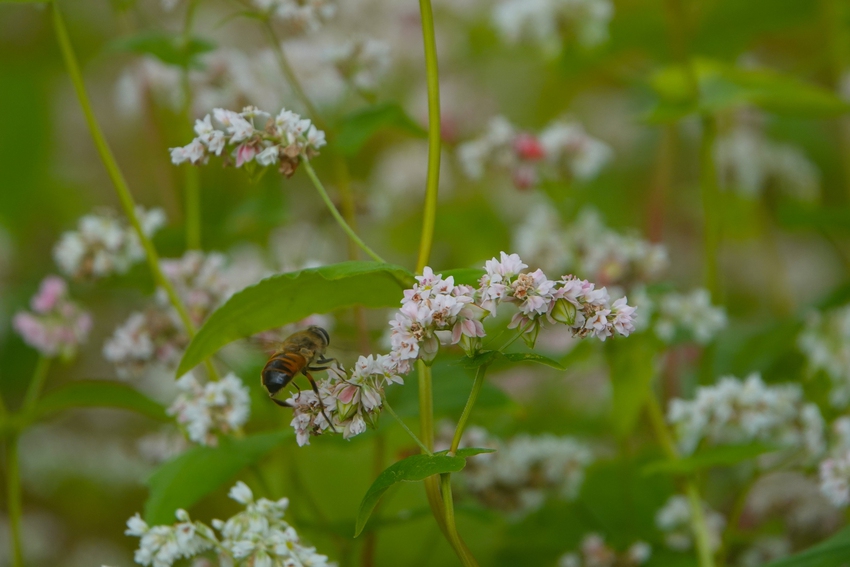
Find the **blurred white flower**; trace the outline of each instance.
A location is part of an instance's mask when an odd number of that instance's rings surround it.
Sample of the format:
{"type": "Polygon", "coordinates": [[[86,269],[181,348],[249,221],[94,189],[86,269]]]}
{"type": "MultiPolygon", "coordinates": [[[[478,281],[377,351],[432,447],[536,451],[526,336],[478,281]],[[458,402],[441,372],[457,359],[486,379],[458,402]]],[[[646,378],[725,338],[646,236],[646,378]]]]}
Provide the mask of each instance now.
{"type": "Polygon", "coordinates": [[[633,544],[623,553],[619,553],[611,547],[605,543],[604,539],[600,534],[590,533],[583,537],[580,548],[580,552],[567,553],[559,558],[558,567],[635,567],[644,563],[649,559],[652,549],[648,543],[640,541],[633,544]]]}
{"type": "Polygon", "coordinates": [[[804,329],[798,338],[797,343],[807,360],[808,366],[811,372],[823,371],[831,380],[830,402],[837,407],[846,407],[850,401],[850,304],[823,313],[813,312],[807,317],[804,329]]]}
{"type": "Polygon", "coordinates": [[[502,0],[493,7],[492,20],[497,30],[505,42],[514,43],[524,40],[532,42],[550,54],[557,54],[564,40],[561,34],[567,28],[577,39],[580,44],[586,47],[591,47],[605,41],[608,36],[608,25],[613,15],[614,7],[610,0],[502,0]]]}
{"type": "Polygon", "coordinates": [[[185,429],[190,440],[203,445],[217,445],[217,434],[231,434],[239,429],[247,422],[250,412],[250,401],[249,390],[235,374],[230,373],[220,380],[208,382],[203,386],[189,373],[176,382],[181,392],[168,410],[168,414],[175,416],[178,423],[185,429]]]}
{"type": "Polygon", "coordinates": [[[832,504],[837,507],[846,507],[850,502],[850,450],[842,455],[832,457],[821,462],[819,467],[820,485],[821,491],[832,504]]]}
{"type": "Polygon", "coordinates": [[[385,42],[371,38],[364,38],[339,45],[329,49],[325,53],[326,59],[331,62],[340,74],[344,78],[356,89],[368,93],[373,93],[380,80],[389,68],[391,61],[391,46],[385,42]]]}
{"type": "Polygon", "coordinates": [[[20,311],[14,316],[13,323],[14,328],[27,344],[39,351],[41,355],[49,358],[58,357],[69,359],[75,355],[79,346],[86,341],[92,326],[92,316],[69,299],[67,284],[63,279],[56,276],[48,276],[41,282],[39,290],[31,300],[32,312],[20,311]]]}
{"type": "MultiPolygon", "coordinates": [[[[671,497],[657,513],[655,519],[658,529],[664,532],[665,542],[671,549],[684,551],[689,549],[693,546],[692,533],[692,509],[686,496],[676,495],[671,497]]],[[[722,515],[710,508],[707,504],[703,502],[702,509],[708,534],[709,546],[711,550],[717,550],[721,543],[721,535],[726,522],[722,515]]]]}
{"type": "Polygon", "coordinates": [[[654,328],[656,335],[664,341],[669,343],[680,336],[688,337],[700,344],[707,344],[726,326],[727,318],[723,307],[712,305],[709,291],[703,288],[699,288],[687,293],[668,292],[662,295],[655,306],[658,315],[654,328]]]}

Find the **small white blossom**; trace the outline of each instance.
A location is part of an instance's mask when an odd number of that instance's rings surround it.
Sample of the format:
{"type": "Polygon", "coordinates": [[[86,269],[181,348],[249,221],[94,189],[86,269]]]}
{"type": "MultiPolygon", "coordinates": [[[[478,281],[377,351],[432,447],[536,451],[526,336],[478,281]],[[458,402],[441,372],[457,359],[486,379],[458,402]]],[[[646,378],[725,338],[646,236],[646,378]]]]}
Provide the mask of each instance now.
{"type": "MultiPolygon", "coordinates": [[[[692,508],[686,496],[677,495],[671,497],[667,502],[656,514],[655,519],[656,525],[665,535],[665,543],[672,549],[683,551],[691,548],[693,544],[692,535],[692,508]]],[[[702,503],[702,509],[708,534],[709,546],[710,550],[717,550],[721,543],[721,535],[726,522],[722,515],[710,508],[706,503],[702,503]]]]}
{"type": "Polygon", "coordinates": [[[712,340],[726,325],[727,320],[724,308],[712,306],[709,290],[698,288],[687,294],[672,292],[664,294],[657,303],[657,320],[654,327],[655,334],[666,342],[671,342],[678,336],[692,337],[697,343],[706,344],[712,340]]]}
{"type": "Polygon", "coordinates": [[[582,46],[591,47],[605,41],[608,36],[608,25],[613,15],[613,3],[609,0],[502,0],[493,7],[492,20],[501,37],[508,43],[516,43],[523,40],[532,42],[548,53],[555,54],[560,48],[563,41],[562,30],[568,28],[582,46]]]}
{"type": "Polygon", "coordinates": [[[69,359],[75,355],[79,346],[86,341],[92,326],[91,314],[83,310],[69,298],[67,283],[63,279],[56,276],[48,276],[41,282],[38,293],[30,300],[32,312],[20,311],[14,316],[13,327],[26,343],[37,350],[45,357],[58,357],[69,359]]]}
{"type": "Polygon", "coordinates": [[[240,429],[248,419],[250,411],[250,401],[249,390],[235,374],[231,373],[220,380],[208,382],[204,385],[199,384],[192,374],[187,374],[177,381],[177,385],[181,392],[168,411],[168,415],[174,415],[178,423],[185,428],[190,440],[203,445],[215,445],[217,441],[216,434],[229,434],[240,429]]]}

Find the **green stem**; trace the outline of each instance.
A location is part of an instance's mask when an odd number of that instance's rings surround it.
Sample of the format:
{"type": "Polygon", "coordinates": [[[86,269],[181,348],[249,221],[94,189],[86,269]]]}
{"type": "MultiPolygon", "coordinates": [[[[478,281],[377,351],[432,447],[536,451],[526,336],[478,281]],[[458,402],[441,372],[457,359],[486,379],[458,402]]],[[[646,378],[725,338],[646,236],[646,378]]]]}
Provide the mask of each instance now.
{"type": "MultiPolygon", "coordinates": [[[[692,530],[695,538],[700,567],[714,567],[713,554],[710,547],[710,540],[700,496],[696,483],[692,478],[687,478],[685,487],[691,510],[692,530]]],[[[672,436],[665,423],[663,413],[655,396],[651,394],[648,398],[646,408],[653,431],[665,452],[670,459],[678,459],[679,455],[672,436]]]]}
{"type": "Polygon", "coordinates": [[[27,390],[23,401],[22,408],[23,412],[26,413],[33,409],[43,388],[49,369],[51,360],[44,356],[40,356],[35,369],[34,373],[27,390]]]}
{"type": "Polygon", "coordinates": [[[20,479],[18,444],[19,439],[17,434],[13,434],[8,437],[6,453],[7,500],[12,546],[11,552],[13,567],[23,567],[24,563],[22,540],[22,493],[20,479]]]}
{"type": "Polygon", "coordinates": [[[716,120],[710,116],[704,116],[702,121],[703,129],[700,151],[700,186],[704,216],[704,284],[715,301],[719,300],[720,290],[718,263],[718,255],[721,235],[720,220],[720,196],[714,159],[714,149],[716,138],[716,120]]]}
{"type": "Polygon", "coordinates": [[[422,231],[416,271],[421,273],[429,260],[433,239],[438,193],[441,150],[441,130],[439,80],[433,13],[430,0],[419,0],[424,44],[427,80],[429,122],[428,135],[429,145],[427,179],[422,231]]]}
{"type": "Polygon", "coordinates": [[[510,346],[524,334],[535,322],[534,320],[530,320],[525,326],[523,326],[520,330],[512,339],[500,347],[498,351],[503,351],[510,346]]]}
{"type": "Polygon", "coordinates": [[[302,157],[302,162],[309,178],[318,192],[321,198],[328,208],[332,215],[339,225],[348,236],[353,241],[368,255],[378,262],[385,263],[385,260],[364,243],[348,224],[333,204],[320,180],[319,180],[308,159],[302,157]]]}
{"type": "Polygon", "coordinates": [[[478,567],[477,562],[465,546],[461,540],[456,527],[456,523],[453,505],[453,500],[451,486],[451,473],[440,474],[441,487],[447,532],[450,542],[461,560],[464,567],[478,567]]]}
{"type": "MultiPolygon", "coordinates": [[[[186,247],[191,250],[201,250],[200,180],[200,173],[197,167],[187,164],[184,169],[186,247]]],[[[193,131],[192,127],[191,104],[192,95],[189,79],[188,65],[183,67],[181,81],[183,96],[181,112],[181,120],[187,131],[187,137],[192,137],[193,131]]],[[[181,38],[184,50],[188,47],[191,37],[191,30],[199,0],[190,0],[187,7],[181,38]]]]}
{"type": "Polygon", "coordinates": [[[476,373],[473,384],[472,389],[456,428],[449,453],[449,455],[455,455],[457,451],[467,423],[473,407],[476,401],[482,387],[487,368],[486,364],[479,367],[476,373]]]}
{"type": "MultiPolygon", "coordinates": [[[[106,141],[92,109],[79,66],[63,19],[56,3],[51,2],[48,9],[52,11],[53,22],[60,49],[94,143],[102,161],[115,188],[123,209],[143,248],[150,269],[156,284],[165,291],[170,303],[176,311],[190,339],[196,335],[196,329],[190,318],[186,309],[171,283],[161,270],[159,257],[151,241],[144,232],[135,211],[135,203],[122,173],[106,141]]],[[[212,364],[208,359],[205,364],[211,379],[217,379],[218,375],[212,364]]]]}
{"type": "Polygon", "coordinates": [[[382,397],[383,406],[390,414],[401,426],[408,435],[412,438],[425,454],[432,455],[431,451],[415,434],[394,411],[388,402],[385,396],[382,397]]]}

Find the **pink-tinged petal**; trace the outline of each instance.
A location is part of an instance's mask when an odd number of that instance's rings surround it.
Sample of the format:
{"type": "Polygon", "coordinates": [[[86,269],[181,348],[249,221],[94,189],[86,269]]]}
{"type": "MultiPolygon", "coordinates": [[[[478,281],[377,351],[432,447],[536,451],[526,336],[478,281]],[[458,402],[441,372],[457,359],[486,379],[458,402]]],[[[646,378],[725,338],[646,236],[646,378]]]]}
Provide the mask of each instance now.
{"type": "Polygon", "coordinates": [[[236,167],[241,167],[243,164],[252,160],[256,154],[256,150],[253,146],[246,144],[242,144],[237,148],[236,157],[236,167]]]}
{"type": "Polygon", "coordinates": [[[347,404],[351,403],[358,389],[356,385],[348,385],[339,392],[338,399],[342,402],[347,404]]]}

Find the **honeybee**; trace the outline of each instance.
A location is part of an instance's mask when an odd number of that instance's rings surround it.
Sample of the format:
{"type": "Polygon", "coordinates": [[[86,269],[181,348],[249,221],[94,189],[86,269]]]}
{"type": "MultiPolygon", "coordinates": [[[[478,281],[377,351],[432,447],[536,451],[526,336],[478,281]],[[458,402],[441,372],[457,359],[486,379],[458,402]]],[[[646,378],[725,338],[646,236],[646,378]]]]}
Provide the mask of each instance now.
{"type": "Polygon", "coordinates": [[[328,332],[319,326],[313,325],[306,329],[295,333],[286,338],[272,355],[262,370],[261,377],[262,383],[273,402],[282,407],[292,407],[287,402],[276,399],[275,395],[288,384],[301,372],[309,381],[319,401],[323,415],[333,429],[331,421],[324,412],[324,408],[317,385],[309,371],[318,371],[327,370],[335,359],[327,359],[324,355],[330,341],[328,332]],[[314,366],[315,363],[324,366],[314,366]]]}

